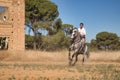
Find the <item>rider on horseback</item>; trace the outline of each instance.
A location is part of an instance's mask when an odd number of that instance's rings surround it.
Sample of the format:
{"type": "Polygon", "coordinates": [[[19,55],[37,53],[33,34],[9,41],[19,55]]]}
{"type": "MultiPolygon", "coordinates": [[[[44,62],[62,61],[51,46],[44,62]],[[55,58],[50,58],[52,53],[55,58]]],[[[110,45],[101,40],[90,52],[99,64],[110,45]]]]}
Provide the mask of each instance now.
{"type": "Polygon", "coordinates": [[[84,24],[82,23],[80,23],[80,28],[78,28],[78,30],[80,33],[81,39],[82,37],[81,41],[83,49],[85,47],[86,39],[86,31],[84,27],[84,24]]]}
{"type": "Polygon", "coordinates": [[[74,28],[72,31],[71,38],[71,47],[70,45],[69,50],[73,50],[75,45],[75,43],[73,42],[79,42],[80,40],[81,45],[81,49],[79,50],[84,50],[86,41],[85,36],[86,38],[86,31],[84,27],[82,26],[85,24],[81,23],[80,24],[80,28],[76,29],[78,28],[74,28]],[[78,36],[77,39],[74,41],[75,35],[77,31],[80,32],[76,34],[79,34],[79,38],[78,36]]]}
{"type": "Polygon", "coordinates": [[[86,36],[86,31],[84,27],[83,28],[83,23],[80,23],[80,28],[76,29],[78,28],[74,28],[72,31],[70,39],[71,39],[71,46],[69,48],[69,55],[68,53],[69,64],[71,65],[73,59],[75,56],[75,63],[74,61],[73,66],[78,60],[78,55],[80,54],[84,55],[83,56],[82,62],[84,62],[85,56],[85,54],[87,58],[89,58],[89,54],[88,47],[87,47],[85,38],[86,36]],[[70,51],[74,51],[74,54],[73,52],[72,57],[70,51]]]}

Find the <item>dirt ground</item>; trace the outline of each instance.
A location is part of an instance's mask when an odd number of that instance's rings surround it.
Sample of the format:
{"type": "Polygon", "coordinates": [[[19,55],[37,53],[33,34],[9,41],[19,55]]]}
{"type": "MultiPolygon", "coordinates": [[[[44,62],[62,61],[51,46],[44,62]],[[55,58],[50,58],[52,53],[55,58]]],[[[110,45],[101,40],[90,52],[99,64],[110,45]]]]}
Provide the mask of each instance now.
{"type": "Polygon", "coordinates": [[[38,51],[34,51],[16,52],[11,52],[1,51],[0,54],[0,80],[120,80],[120,53],[119,51],[115,52],[91,52],[91,55],[89,59],[86,59],[84,64],[82,65],[81,61],[82,59],[82,55],[79,56],[79,60],[75,66],[69,66],[68,63],[67,51],[49,52],[41,51],[43,52],[38,51]]]}

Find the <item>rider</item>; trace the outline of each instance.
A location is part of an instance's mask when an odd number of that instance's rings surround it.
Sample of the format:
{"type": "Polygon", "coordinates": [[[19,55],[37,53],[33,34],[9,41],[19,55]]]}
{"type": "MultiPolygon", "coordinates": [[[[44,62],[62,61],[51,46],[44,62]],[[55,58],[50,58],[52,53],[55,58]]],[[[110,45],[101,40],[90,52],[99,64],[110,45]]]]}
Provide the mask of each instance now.
{"type": "Polygon", "coordinates": [[[80,23],[80,28],[79,26],[78,30],[80,33],[80,35],[82,39],[81,38],[82,47],[84,47],[86,42],[86,31],[84,27],[84,24],[82,23],[80,23]]]}

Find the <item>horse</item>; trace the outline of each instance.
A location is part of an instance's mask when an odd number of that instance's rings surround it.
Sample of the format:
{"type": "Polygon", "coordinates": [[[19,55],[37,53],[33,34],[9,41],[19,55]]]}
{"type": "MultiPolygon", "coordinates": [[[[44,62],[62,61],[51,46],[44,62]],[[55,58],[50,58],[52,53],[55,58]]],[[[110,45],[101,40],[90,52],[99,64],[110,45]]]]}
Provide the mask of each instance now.
{"type": "Polygon", "coordinates": [[[70,36],[71,40],[71,46],[69,48],[69,52],[68,57],[69,61],[69,65],[75,65],[78,60],[78,55],[81,54],[83,55],[82,64],[84,63],[85,55],[88,59],[90,55],[88,48],[88,47],[85,42],[84,47],[81,41],[82,39],[82,37],[81,37],[79,32],[77,28],[74,29],[70,32],[73,32],[71,34],[71,38],[70,36]],[[72,57],[70,51],[74,51],[74,54],[73,52],[72,57]],[[75,60],[73,64],[72,63],[74,56],[75,58],[75,60]]]}

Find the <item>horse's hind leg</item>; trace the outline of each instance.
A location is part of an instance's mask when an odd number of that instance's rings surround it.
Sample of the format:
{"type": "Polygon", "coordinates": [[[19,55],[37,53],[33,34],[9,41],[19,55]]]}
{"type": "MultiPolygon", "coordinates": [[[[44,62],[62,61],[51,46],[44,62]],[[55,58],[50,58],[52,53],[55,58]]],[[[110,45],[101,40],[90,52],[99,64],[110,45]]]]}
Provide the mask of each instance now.
{"type": "Polygon", "coordinates": [[[75,52],[72,56],[72,60],[74,58],[75,54],[75,52]]]}
{"type": "Polygon", "coordinates": [[[90,52],[88,50],[86,53],[86,57],[89,58],[90,56],[90,52]]]}
{"type": "Polygon", "coordinates": [[[83,56],[82,63],[83,65],[84,62],[84,58],[83,56]]]}
{"type": "Polygon", "coordinates": [[[84,63],[85,59],[85,53],[83,53],[82,65],[84,63]]]}
{"type": "Polygon", "coordinates": [[[69,66],[71,66],[72,60],[69,60],[69,66]]]}
{"type": "Polygon", "coordinates": [[[68,56],[69,61],[69,65],[71,65],[72,62],[70,50],[68,56]]]}

